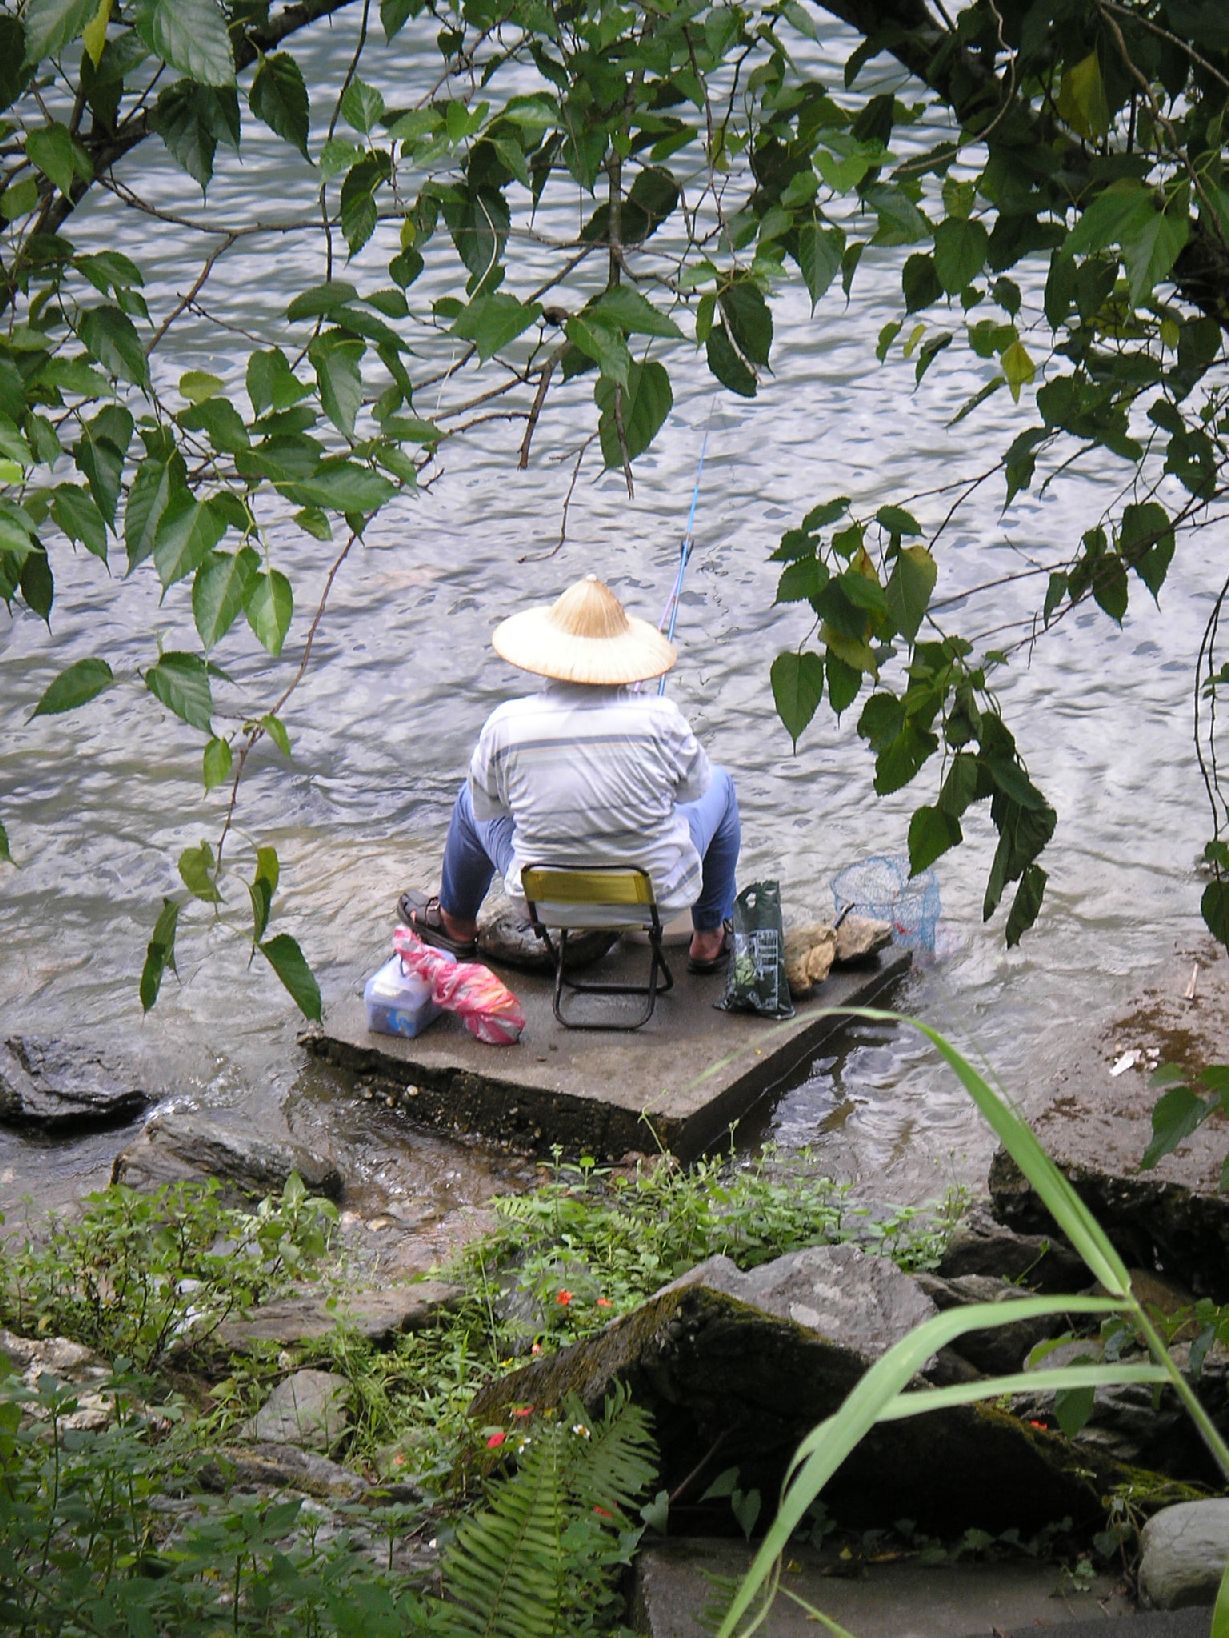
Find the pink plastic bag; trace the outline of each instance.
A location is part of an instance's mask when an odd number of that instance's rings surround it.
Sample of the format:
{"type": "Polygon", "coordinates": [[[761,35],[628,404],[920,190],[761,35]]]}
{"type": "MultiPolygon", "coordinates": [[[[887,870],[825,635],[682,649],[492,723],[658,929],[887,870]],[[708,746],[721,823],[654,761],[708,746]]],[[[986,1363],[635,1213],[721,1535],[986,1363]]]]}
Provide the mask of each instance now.
{"type": "Polygon", "coordinates": [[[457,1014],[468,1031],[478,1039],[491,1044],[514,1044],[524,1030],[525,1018],[517,999],[495,974],[479,963],[454,961],[443,952],[427,944],[410,927],[398,926],[394,934],[394,948],[406,966],[432,984],[432,999],[441,1007],[457,1014]]]}

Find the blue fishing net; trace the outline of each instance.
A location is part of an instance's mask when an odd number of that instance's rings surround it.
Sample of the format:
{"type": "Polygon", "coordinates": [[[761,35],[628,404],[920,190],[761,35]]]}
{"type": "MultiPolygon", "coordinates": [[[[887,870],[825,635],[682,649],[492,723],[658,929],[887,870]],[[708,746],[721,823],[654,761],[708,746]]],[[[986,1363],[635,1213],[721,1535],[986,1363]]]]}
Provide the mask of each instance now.
{"type": "Polygon", "coordinates": [[[890,923],[896,940],[913,948],[933,952],[941,905],[938,879],[930,868],[910,878],[908,857],[900,855],[875,855],[846,866],[830,880],[837,916],[850,913],[890,923]]]}

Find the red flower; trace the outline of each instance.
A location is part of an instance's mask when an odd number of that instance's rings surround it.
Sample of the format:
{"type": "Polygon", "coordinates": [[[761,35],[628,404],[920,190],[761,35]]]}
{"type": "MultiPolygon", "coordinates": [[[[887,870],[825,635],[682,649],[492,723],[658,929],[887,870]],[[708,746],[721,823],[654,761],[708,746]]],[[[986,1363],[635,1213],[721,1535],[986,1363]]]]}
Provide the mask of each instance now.
{"type": "Polygon", "coordinates": [[[606,1518],[612,1518],[615,1516],[610,1511],[599,1505],[594,1505],[593,1510],[594,1513],[606,1518]]]}
{"type": "Polygon", "coordinates": [[[532,1414],[534,1406],[530,1405],[520,1407],[516,1407],[511,1411],[511,1415],[515,1418],[521,1419],[529,1417],[532,1414]]]}
{"type": "Polygon", "coordinates": [[[534,1341],[531,1347],[531,1354],[536,1356],[541,1354],[542,1350],[540,1342],[534,1341]]]}
{"type": "Polygon", "coordinates": [[[595,1306],[602,1308],[608,1308],[612,1306],[611,1300],[605,1297],[600,1296],[595,1299],[595,1306]]]}
{"type": "Polygon", "coordinates": [[[487,1439],[486,1444],[488,1448],[496,1448],[502,1445],[506,1440],[508,1436],[506,1432],[502,1431],[493,1432],[487,1439]]]}
{"type": "Polygon", "coordinates": [[[568,1306],[572,1301],[572,1293],[568,1290],[564,1289],[560,1289],[557,1294],[556,1301],[559,1306],[568,1306]]]}

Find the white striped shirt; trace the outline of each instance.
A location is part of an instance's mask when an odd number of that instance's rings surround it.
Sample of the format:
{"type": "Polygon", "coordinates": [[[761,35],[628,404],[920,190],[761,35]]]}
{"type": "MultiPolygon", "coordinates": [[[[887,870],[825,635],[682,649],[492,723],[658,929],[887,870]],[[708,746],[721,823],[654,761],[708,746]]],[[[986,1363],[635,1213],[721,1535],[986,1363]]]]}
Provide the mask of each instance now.
{"type": "Polygon", "coordinates": [[[693,905],[701,890],[701,862],[676,804],[699,799],[711,783],[711,765],[679,709],[665,697],[616,687],[551,682],[540,693],[507,701],[487,718],[471,760],[470,779],[475,816],[482,821],[509,813],[515,822],[514,851],[505,886],[512,897],[523,897],[519,872],[526,863],[639,865],[649,873],[660,908],[671,912],[693,905]]]}

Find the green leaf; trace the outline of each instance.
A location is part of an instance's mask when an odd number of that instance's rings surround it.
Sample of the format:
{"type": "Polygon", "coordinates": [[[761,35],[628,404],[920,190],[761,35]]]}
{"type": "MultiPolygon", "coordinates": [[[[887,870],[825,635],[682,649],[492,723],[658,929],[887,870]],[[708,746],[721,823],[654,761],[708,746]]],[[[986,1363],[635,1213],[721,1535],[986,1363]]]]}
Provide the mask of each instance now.
{"type": "Polygon", "coordinates": [[[290,738],[284,724],[279,717],[271,713],[266,713],[260,720],[262,726],[282,754],[289,759],[292,754],[290,738]]]}
{"type": "Polygon", "coordinates": [[[212,499],[199,499],[186,492],[178,492],[169,502],[157,527],[154,551],[154,561],[164,590],[196,570],[226,532],[227,522],[220,506],[212,499]]]}
{"type": "Polygon", "coordinates": [[[215,736],[207,742],[203,755],[203,776],[204,790],[208,792],[225,782],[230,774],[233,759],[231,746],[228,741],[215,736]]]}
{"type": "Polygon", "coordinates": [[[29,159],[65,197],[69,197],[75,180],[90,181],[93,174],[93,165],[87,153],[75,140],[66,126],[57,123],[31,130],[26,138],[26,151],[29,159]]]}
{"type": "Polygon", "coordinates": [[[929,238],[931,230],[929,223],[907,194],[895,186],[877,185],[866,189],[865,200],[876,213],[879,225],[871,241],[876,246],[897,245],[917,242],[929,238]]]}
{"type": "Polygon", "coordinates": [[[473,342],[481,360],[486,361],[512,341],[541,316],[542,309],[538,302],[522,303],[510,294],[499,292],[476,297],[457,317],[452,327],[452,333],[473,342]]]}
{"type": "Polygon", "coordinates": [[[1089,140],[1098,140],[1107,133],[1110,115],[1097,55],[1095,50],[1065,71],[1060,82],[1057,100],[1058,112],[1079,135],[1089,140]]]}
{"type": "Polygon", "coordinates": [[[1005,928],[1005,937],[1008,948],[1014,947],[1023,935],[1034,923],[1041,906],[1047,881],[1047,872],[1037,864],[1030,864],[1022,873],[1005,928]]]}
{"type": "MultiPolygon", "coordinates": [[[[943,292],[935,268],[934,257],[925,253],[915,253],[906,259],[901,278],[906,314],[920,311],[939,299],[943,292]]],[[[881,363],[901,326],[898,322],[884,327],[880,333],[877,355],[881,363]]]]}
{"type": "Polygon", "coordinates": [[[1032,381],[1035,376],[1035,366],[1023,343],[1017,339],[1003,352],[1001,360],[1004,375],[1014,402],[1018,403],[1022,387],[1032,381]]]}
{"type": "Polygon", "coordinates": [[[145,674],[145,685],[167,708],[187,723],[212,735],[211,718],[213,704],[209,677],[205,662],[198,655],[173,651],[163,654],[145,674]]]}
{"type": "Polygon", "coordinates": [[[396,486],[387,479],[368,468],[342,459],[323,462],[310,479],[278,481],[278,486],[288,498],[299,505],[324,507],[347,514],[373,512],[397,491],[396,486]]]}
{"type": "Polygon", "coordinates": [[[1190,222],[1185,210],[1173,206],[1163,211],[1156,211],[1123,234],[1122,249],[1129,276],[1128,298],[1136,308],[1148,300],[1156,286],[1168,277],[1189,236],[1190,222]]]}
{"type": "Polygon", "coordinates": [[[276,850],[270,845],[261,845],[257,849],[256,879],[268,881],[271,892],[276,892],[280,878],[280,867],[276,850]]]}
{"type": "Polygon", "coordinates": [[[922,527],[907,509],[889,504],[879,507],[875,515],[876,521],[893,536],[922,534],[922,527]]]}
{"type": "Polygon", "coordinates": [[[80,542],[89,552],[105,561],[107,554],[106,525],[95,502],[85,490],[73,485],[62,484],[52,491],[51,514],[56,523],[68,538],[80,542]]]}
{"type": "Polygon", "coordinates": [[[220,902],[221,896],[214,878],[214,857],[211,845],[205,840],[194,847],[186,849],[181,853],[178,863],[179,873],[185,885],[194,896],[207,902],[220,902]]]}
{"type": "Polygon", "coordinates": [[[383,96],[379,90],[355,76],[350,82],[341,100],[340,109],[341,115],[351,127],[364,135],[369,134],[384,115],[385,105],[383,96]]]}
{"type": "Polygon", "coordinates": [[[156,1002],[165,970],[168,966],[175,972],[174,948],[180,902],[165,897],[149,944],[140,982],[140,999],[144,1013],[148,1012],[156,1002]]]}
{"type": "Polygon", "coordinates": [[[73,450],[76,463],[87,479],[91,493],[102,515],[108,524],[113,526],[125,457],[133,429],[132,415],[120,406],[111,405],[104,408],[83,429],[82,436],[73,450]]]}
{"type": "Polygon", "coordinates": [[[948,217],[937,225],[935,232],[933,259],[936,274],[943,289],[949,295],[959,294],[980,274],[985,264],[990,235],[980,221],[948,217]]]}
{"type": "Polygon", "coordinates": [[[221,378],[208,372],[197,370],[186,371],[179,379],[179,392],[189,404],[198,405],[215,397],[224,391],[225,383],[221,378]]]}
{"type": "Polygon", "coordinates": [[[238,411],[228,399],[210,398],[204,402],[189,407],[178,414],[175,419],[185,430],[205,432],[214,450],[233,455],[247,449],[250,443],[250,436],[246,424],[238,411]]]}
{"type": "Polygon", "coordinates": [[[0,823],[0,863],[16,864],[11,854],[7,831],[3,823],[0,823]]]}
{"type": "Polygon", "coordinates": [[[249,106],[255,116],[308,157],[307,143],[310,123],[309,99],[302,73],[295,59],[285,52],[279,52],[262,60],[250,87],[249,106]]]}
{"type": "Polygon", "coordinates": [[[791,737],[794,750],[802,733],[814,716],[822,698],[825,673],[823,659],[814,652],[799,653],[786,651],[779,654],[772,663],[770,678],[774,701],[778,714],[791,737]]]}
{"type": "Polygon", "coordinates": [[[626,458],[633,461],[648,447],[669,414],[673,401],[669,377],[664,367],[654,360],[642,364],[633,362],[629,371],[629,384],[625,390],[607,379],[600,379],[595,386],[594,396],[600,411],[599,436],[604,462],[608,468],[616,468],[622,465],[625,454],[619,439],[615,400],[621,401],[621,416],[626,445],[626,458]]]}
{"type": "Polygon", "coordinates": [[[298,944],[290,935],[280,934],[258,945],[305,1018],[319,1021],[322,1015],[321,997],[317,982],[298,944]]]}
{"type": "Polygon", "coordinates": [[[1216,939],[1229,948],[1229,880],[1218,878],[1207,885],[1201,897],[1201,912],[1205,923],[1216,939]]]}
{"type": "Polygon", "coordinates": [[[88,309],[80,316],[77,327],[82,341],[92,356],[109,372],[139,387],[147,387],[149,383],[148,366],[145,352],[132,320],[118,308],[107,306],[88,309]]]}
{"type": "Polygon", "coordinates": [[[391,159],[385,151],[377,150],[366,155],[351,168],[343,181],[340,198],[341,224],[351,255],[356,255],[374,231],[378,217],[374,196],[377,188],[391,176],[391,159]]]}
{"type": "Polygon", "coordinates": [[[135,0],[133,22],[138,33],[150,50],[171,66],[197,83],[208,86],[226,86],[234,82],[234,64],[225,16],[216,0],[135,0]]]}
{"type": "Polygon", "coordinates": [[[798,230],[798,245],[797,258],[811,301],[812,312],[831,284],[840,268],[845,246],[845,235],[839,227],[824,228],[815,220],[802,222],[798,230]]]}
{"type": "Polygon", "coordinates": [[[246,388],[255,414],[259,416],[268,410],[282,411],[291,407],[310,392],[310,387],[296,378],[282,352],[276,348],[250,354],[246,372],[246,388]]]}
{"type": "Polygon", "coordinates": [[[835,715],[839,718],[857,696],[862,684],[862,672],[848,663],[830,649],[825,658],[825,670],[828,688],[829,704],[835,715]]]}
{"type": "Polygon", "coordinates": [[[173,497],[185,503],[189,498],[186,488],[186,472],[181,456],[175,452],[167,457],[148,456],[139,464],[131,486],[125,510],[124,529],[129,573],[153,554],[160,525],[173,497]]]}
{"type": "Polygon", "coordinates": [[[54,578],[45,549],[35,541],[34,548],[22,563],[19,581],[21,593],[26,605],[49,625],[49,618],[54,599],[54,578]]]}
{"type": "Polygon", "coordinates": [[[719,294],[718,302],[731,337],[744,359],[753,364],[767,366],[773,332],[771,312],[761,290],[750,279],[738,279],[719,294]]]}
{"type": "Polygon", "coordinates": [[[621,284],[606,292],[586,310],[614,322],[626,334],[638,334],[671,339],[682,339],[683,333],[674,321],[655,307],[633,286],[621,284]]]}
{"type": "Polygon", "coordinates": [[[888,611],[898,631],[911,642],[915,639],[928,607],[937,578],[937,568],[930,551],[921,545],[902,548],[897,554],[885,590],[888,611]]]}
{"type": "Polygon", "coordinates": [[[573,316],[566,321],[565,332],[569,340],[599,366],[602,376],[627,388],[632,360],[623,333],[617,326],[598,321],[590,310],[573,316]]]}
{"type": "Polygon", "coordinates": [[[106,661],[98,658],[84,658],[71,664],[55,678],[43,693],[30,717],[61,714],[85,704],[109,687],[114,679],[112,669],[106,661]]]}
{"type": "Polygon", "coordinates": [[[250,547],[244,547],[236,554],[212,551],[197,568],[192,591],[193,617],[204,648],[207,652],[227,633],[243,607],[260,562],[258,554],[250,547]]]}
{"type": "Polygon", "coordinates": [[[726,387],[744,397],[755,397],[758,389],[757,379],[733,345],[723,325],[717,325],[710,331],[706,341],[706,354],[709,367],[713,375],[726,387]]]}
{"type": "Polygon", "coordinates": [[[1161,1158],[1173,1151],[1203,1123],[1219,1106],[1218,1098],[1200,1099],[1187,1085],[1176,1085],[1167,1090],[1153,1107],[1151,1120],[1152,1137],[1140,1162],[1141,1169],[1152,1169],[1161,1158]]]}
{"type": "Polygon", "coordinates": [[[358,412],[362,402],[361,362],[366,350],[365,342],[331,332],[316,339],[309,345],[308,356],[315,370],[322,406],[332,422],[347,437],[352,437],[358,412]]]}
{"type": "Polygon", "coordinates": [[[180,79],[160,93],[150,116],[150,123],[178,164],[204,189],[212,177],[215,154],[219,140],[235,147],[238,122],[237,100],[233,88],[218,88],[194,83],[191,79],[180,79]]]}
{"type": "Polygon", "coordinates": [[[97,0],[28,0],[22,15],[25,35],[25,62],[36,66],[43,58],[54,55],[65,45],[80,35],[97,9],[97,0]]]}
{"type": "Polygon", "coordinates": [[[279,570],[254,575],[245,598],[244,606],[249,624],[260,642],[275,658],[281,652],[293,613],[293,594],[289,580],[279,570]]]}
{"type": "Polygon", "coordinates": [[[1152,191],[1145,183],[1133,178],[1126,178],[1113,183],[1097,196],[1083,212],[1079,221],[1063,242],[1060,253],[1065,257],[1091,254],[1120,243],[1146,223],[1155,213],[1152,191]]]}

